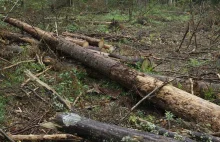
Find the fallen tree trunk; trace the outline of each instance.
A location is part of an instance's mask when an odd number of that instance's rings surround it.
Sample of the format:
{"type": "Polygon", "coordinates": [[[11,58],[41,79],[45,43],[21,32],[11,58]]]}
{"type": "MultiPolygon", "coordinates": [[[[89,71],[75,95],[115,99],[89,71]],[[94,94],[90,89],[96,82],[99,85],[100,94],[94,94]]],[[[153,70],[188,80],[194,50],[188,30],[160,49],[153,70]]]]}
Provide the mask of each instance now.
{"type": "Polygon", "coordinates": [[[187,137],[179,135],[178,133],[169,131],[170,130],[167,130],[164,128],[157,126],[154,124],[145,120],[140,118],[136,118],[139,124],[139,126],[143,126],[146,130],[146,127],[148,132],[152,132],[160,135],[164,135],[162,136],[166,135],[166,137],[175,138],[179,139],[179,137],[182,141],[187,142],[192,142],[193,140],[187,137]]]}
{"type": "Polygon", "coordinates": [[[190,134],[192,138],[193,138],[199,141],[204,141],[209,142],[207,141],[214,142],[220,142],[220,138],[218,137],[217,137],[204,133],[190,131],[187,133],[190,134]]]}
{"type": "MultiPolygon", "coordinates": [[[[98,39],[82,35],[70,33],[68,32],[63,32],[62,35],[65,36],[70,36],[70,37],[82,39],[87,41],[87,43],[88,41],[90,45],[95,46],[99,46],[99,45],[101,41],[102,40],[98,39]]],[[[103,48],[113,50],[112,48],[114,47],[111,45],[105,44],[104,43],[103,48]]]]}
{"type": "Polygon", "coordinates": [[[39,43],[39,42],[31,37],[17,33],[14,33],[6,31],[0,31],[0,37],[3,37],[1,38],[7,39],[18,42],[29,42],[27,43],[38,45],[39,43]]]}
{"type": "MultiPolygon", "coordinates": [[[[200,97],[204,98],[206,93],[210,92],[211,91],[216,97],[217,95],[220,91],[220,84],[208,82],[196,80],[194,80],[193,83],[193,90],[194,94],[200,97]]],[[[177,78],[173,81],[172,81],[172,85],[177,86],[181,86],[181,89],[187,91],[187,92],[191,92],[190,81],[189,79],[177,78]]],[[[158,79],[162,81],[172,80],[175,78],[173,77],[171,77],[159,75],[152,75],[151,73],[150,77],[151,76],[158,79]]]]}
{"type": "Polygon", "coordinates": [[[65,39],[74,43],[80,46],[84,47],[88,47],[89,45],[90,44],[86,41],[78,39],[74,39],[68,36],[66,37],[65,38],[65,39]]]}
{"type": "MultiPolygon", "coordinates": [[[[163,82],[154,78],[129,68],[120,63],[109,58],[107,58],[80,47],[60,37],[55,37],[48,33],[38,28],[34,27],[22,22],[12,18],[6,18],[4,21],[19,28],[21,28],[28,33],[32,35],[38,39],[42,39],[48,43],[55,50],[59,50],[68,55],[81,62],[87,66],[92,68],[101,73],[114,80],[118,82],[124,86],[130,89],[136,89],[145,96],[146,95],[157,87],[162,86],[163,82]]],[[[170,85],[166,85],[159,91],[157,95],[149,100],[155,103],[159,106],[166,110],[170,110],[178,116],[190,119],[201,123],[201,122],[206,124],[209,123],[215,131],[220,130],[220,106],[217,105],[193,95],[170,85]]]]}
{"type": "Polygon", "coordinates": [[[110,125],[105,123],[103,123],[89,119],[82,117],[77,114],[73,113],[62,113],[64,114],[59,114],[55,117],[54,121],[54,125],[58,130],[68,132],[66,133],[76,134],[81,137],[88,139],[95,142],[104,142],[102,141],[111,142],[129,141],[148,142],[176,142],[177,140],[161,136],[151,133],[147,132],[143,132],[131,129],[128,129],[114,125],[110,125]]]}

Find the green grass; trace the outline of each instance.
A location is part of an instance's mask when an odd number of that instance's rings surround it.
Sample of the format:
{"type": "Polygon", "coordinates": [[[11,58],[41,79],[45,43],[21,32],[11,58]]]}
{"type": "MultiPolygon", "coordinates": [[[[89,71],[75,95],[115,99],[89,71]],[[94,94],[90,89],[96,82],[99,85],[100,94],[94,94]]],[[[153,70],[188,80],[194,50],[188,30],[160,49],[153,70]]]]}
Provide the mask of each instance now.
{"type": "Polygon", "coordinates": [[[188,64],[189,66],[194,67],[198,67],[206,64],[208,62],[206,61],[199,61],[199,60],[194,58],[190,58],[190,60],[188,64]]]}
{"type": "Polygon", "coordinates": [[[86,72],[85,71],[75,70],[77,69],[73,69],[69,71],[63,71],[58,74],[58,78],[56,79],[60,80],[58,82],[53,79],[49,80],[49,82],[54,82],[53,87],[58,93],[59,94],[63,95],[69,99],[70,101],[74,101],[74,97],[75,99],[76,95],[83,94],[86,92],[84,91],[88,89],[88,86],[84,84],[84,80],[87,76],[86,72]]]}
{"type": "Polygon", "coordinates": [[[207,101],[208,100],[212,101],[216,99],[215,93],[214,92],[212,88],[210,88],[204,92],[204,97],[207,101]]]}

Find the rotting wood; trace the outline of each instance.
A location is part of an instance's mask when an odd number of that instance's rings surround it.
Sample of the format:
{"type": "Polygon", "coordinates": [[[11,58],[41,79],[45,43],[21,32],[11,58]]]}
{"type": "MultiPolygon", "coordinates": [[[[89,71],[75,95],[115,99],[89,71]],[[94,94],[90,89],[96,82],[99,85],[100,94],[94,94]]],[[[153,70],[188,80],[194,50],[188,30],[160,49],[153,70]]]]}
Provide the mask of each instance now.
{"type": "MultiPolygon", "coordinates": [[[[19,28],[21,28],[28,33],[32,35],[38,39],[42,39],[50,45],[54,50],[58,50],[64,53],[69,55],[76,60],[80,61],[85,65],[99,72],[116,81],[121,84],[127,88],[135,90],[136,89],[145,95],[151,91],[155,88],[163,84],[163,82],[154,78],[129,68],[120,63],[109,58],[107,58],[80,47],[66,40],[61,37],[55,37],[48,33],[38,28],[29,25],[25,23],[12,18],[6,18],[4,21],[19,28]]],[[[156,96],[149,100],[155,103],[162,108],[166,110],[170,110],[177,116],[182,117],[205,124],[209,123],[213,129],[216,131],[220,130],[220,106],[217,105],[198,97],[170,85],[166,85],[160,90],[156,96]]]]}
{"type": "Polygon", "coordinates": [[[83,117],[82,117],[75,113],[62,113],[55,116],[53,125],[60,131],[64,131],[68,133],[75,134],[78,136],[88,139],[95,142],[104,142],[102,141],[111,142],[128,141],[149,142],[176,142],[177,140],[161,136],[151,133],[147,132],[143,132],[131,129],[129,129],[121,127],[100,122],[83,117]]]}

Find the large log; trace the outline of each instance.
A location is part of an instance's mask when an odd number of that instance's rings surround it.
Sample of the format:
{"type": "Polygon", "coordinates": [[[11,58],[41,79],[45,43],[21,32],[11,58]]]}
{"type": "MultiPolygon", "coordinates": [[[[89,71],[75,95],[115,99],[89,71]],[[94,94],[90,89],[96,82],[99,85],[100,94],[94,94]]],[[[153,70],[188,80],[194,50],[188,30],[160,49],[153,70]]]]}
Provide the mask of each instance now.
{"type": "Polygon", "coordinates": [[[33,38],[26,35],[23,35],[18,33],[14,33],[2,30],[0,32],[0,37],[4,38],[2,39],[7,39],[18,42],[27,42],[31,44],[38,45],[39,43],[38,41],[33,38]]]}
{"type": "MultiPolygon", "coordinates": [[[[176,140],[162,136],[147,132],[143,132],[131,129],[128,129],[114,125],[112,125],[100,122],[83,117],[79,116],[78,114],[72,113],[61,113],[63,114],[59,114],[54,118],[55,125],[54,125],[58,130],[68,132],[66,133],[76,134],[81,137],[88,139],[95,142],[104,142],[102,141],[109,142],[132,141],[136,142],[174,142],[178,141],[176,140]]],[[[187,140],[188,142],[192,142],[192,140],[187,140]]]]}
{"type": "MultiPolygon", "coordinates": [[[[218,95],[220,91],[220,84],[218,83],[208,82],[200,80],[193,80],[193,90],[194,94],[200,97],[204,98],[206,94],[206,93],[211,91],[213,94],[214,95],[219,99],[219,97],[218,95]]],[[[179,78],[170,77],[161,75],[156,75],[151,74],[150,76],[151,76],[158,79],[162,81],[173,80],[175,81],[172,81],[172,85],[182,87],[180,88],[186,91],[189,92],[193,91],[191,89],[191,83],[189,79],[179,78]]]]}
{"type": "MultiPolygon", "coordinates": [[[[69,36],[75,38],[77,38],[85,40],[88,42],[89,42],[90,45],[95,46],[99,46],[100,42],[103,42],[99,39],[98,39],[86,36],[85,35],[75,34],[67,32],[63,32],[62,35],[65,36],[69,36]]],[[[103,43],[102,47],[106,49],[108,49],[112,51],[114,47],[111,45],[110,45],[103,43]]]]}
{"type": "MultiPolygon", "coordinates": [[[[116,81],[130,89],[136,89],[144,95],[146,95],[157,87],[162,86],[163,82],[154,78],[129,68],[123,65],[118,62],[106,57],[94,53],[90,51],[80,47],[60,37],[55,37],[48,33],[38,28],[32,26],[25,23],[12,18],[6,18],[4,21],[19,28],[21,28],[28,33],[34,36],[38,39],[42,39],[46,41],[54,50],[59,50],[71,56],[75,59],[81,62],[87,66],[92,68],[97,71],[116,81]]],[[[210,124],[215,131],[220,130],[220,106],[217,105],[198,97],[177,88],[170,85],[166,85],[160,90],[156,96],[149,100],[166,110],[170,110],[178,116],[186,118],[202,123],[206,124],[210,124]]]]}

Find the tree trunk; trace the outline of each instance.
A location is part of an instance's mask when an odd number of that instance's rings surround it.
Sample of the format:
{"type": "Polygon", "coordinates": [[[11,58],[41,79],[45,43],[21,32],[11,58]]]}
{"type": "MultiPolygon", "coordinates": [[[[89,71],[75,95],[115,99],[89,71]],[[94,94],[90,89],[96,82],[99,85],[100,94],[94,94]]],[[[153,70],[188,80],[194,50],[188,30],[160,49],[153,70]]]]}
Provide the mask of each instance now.
{"type": "MultiPolygon", "coordinates": [[[[220,99],[219,97],[220,97],[218,92],[220,92],[220,84],[216,83],[202,81],[198,80],[194,80],[193,83],[193,89],[194,95],[196,95],[203,98],[205,97],[206,93],[210,92],[213,93],[214,97],[215,95],[217,99],[220,99]]],[[[190,86],[191,86],[189,79],[177,78],[173,81],[172,81],[172,85],[180,88],[185,91],[190,92],[192,91],[190,86]]],[[[158,79],[159,80],[163,81],[172,80],[174,79],[174,77],[171,77],[159,75],[154,74],[156,75],[151,74],[150,76],[151,76],[158,79]]]]}
{"type": "MultiPolygon", "coordinates": [[[[48,33],[44,31],[12,18],[6,18],[5,22],[7,22],[17,27],[21,28],[28,33],[32,35],[38,39],[42,39],[48,43],[55,50],[59,50],[68,55],[99,72],[116,81],[128,88],[135,90],[135,88],[139,92],[144,96],[146,95],[157,87],[162,86],[163,82],[154,78],[134,70],[129,68],[121,63],[94,53],[90,51],[76,45],[60,37],[55,37],[48,33]]],[[[170,85],[165,85],[167,86],[162,87],[155,96],[149,100],[155,103],[159,106],[166,110],[171,110],[175,115],[193,120],[202,123],[206,124],[210,124],[215,131],[220,130],[220,106],[217,105],[198,97],[177,88],[170,85]]]]}
{"type": "Polygon", "coordinates": [[[81,137],[88,139],[95,142],[104,142],[102,141],[109,142],[118,142],[125,141],[152,142],[177,142],[176,140],[151,133],[147,132],[143,132],[131,129],[129,129],[121,127],[115,125],[111,125],[104,123],[103,123],[89,119],[82,117],[77,114],[73,113],[62,113],[64,114],[59,114],[55,117],[54,122],[55,120],[55,125],[53,126],[58,126],[57,128],[58,130],[68,132],[66,133],[76,134],[81,137]]]}
{"type": "MultiPolygon", "coordinates": [[[[65,32],[63,32],[62,35],[66,36],[70,36],[70,37],[82,39],[87,41],[87,43],[88,41],[90,45],[95,46],[99,46],[99,44],[101,41],[102,40],[98,39],[82,35],[76,34],[65,32]]],[[[113,48],[112,45],[105,44],[104,43],[103,48],[107,49],[111,49],[112,50],[111,48],[113,48]]]]}
{"type": "Polygon", "coordinates": [[[80,46],[84,47],[88,47],[89,45],[90,44],[86,41],[78,39],[76,39],[72,38],[68,36],[64,38],[66,39],[65,40],[71,41],[72,42],[80,46]]]}

